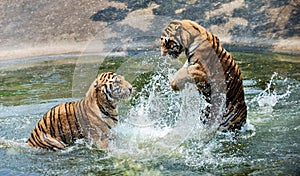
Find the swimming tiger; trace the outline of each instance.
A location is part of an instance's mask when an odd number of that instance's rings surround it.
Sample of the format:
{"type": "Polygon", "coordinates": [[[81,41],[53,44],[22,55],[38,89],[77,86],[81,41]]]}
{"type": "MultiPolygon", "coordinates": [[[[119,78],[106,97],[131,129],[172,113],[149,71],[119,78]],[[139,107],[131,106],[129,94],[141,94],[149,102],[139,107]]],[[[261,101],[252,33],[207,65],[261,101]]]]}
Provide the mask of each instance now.
{"type": "Polygon", "coordinates": [[[117,106],[118,102],[130,98],[132,91],[132,86],[121,76],[111,72],[106,72],[98,75],[94,82],[90,86],[85,98],[79,101],[62,103],[54,107],[45,114],[36,125],[27,141],[28,145],[32,147],[50,149],[55,151],[59,149],[62,149],[75,142],[76,139],[86,138],[101,148],[107,148],[110,129],[117,124],[119,120],[117,106]]]}
{"type": "Polygon", "coordinates": [[[204,122],[212,123],[213,119],[219,123],[219,130],[224,131],[234,131],[241,128],[246,123],[247,113],[247,107],[245,102],[241,71],[231,55],[221,45],[217,36],[209,32],[204,28],[195,22],[188,20],[173,20],[163,31],[160,39],[161,51],[161,56],[169,55],[173,58],[177,58],[184,51],[187,58],[187,60],[183,67],[176,73],[171,81],[171,87],[175,90],[181,90],[187,82],[194,82],[197,86],[198,90],[204,95],[205,99],[210,105],[205,108],[202,112],[205,117],[204,122]],[[222,93],[226,96],[222,102],[222,93]],[[221,117],[217,117],[220,111],[222,111],[221,117]],[[222,105],[226,107],[220,109],[222,105]]]}

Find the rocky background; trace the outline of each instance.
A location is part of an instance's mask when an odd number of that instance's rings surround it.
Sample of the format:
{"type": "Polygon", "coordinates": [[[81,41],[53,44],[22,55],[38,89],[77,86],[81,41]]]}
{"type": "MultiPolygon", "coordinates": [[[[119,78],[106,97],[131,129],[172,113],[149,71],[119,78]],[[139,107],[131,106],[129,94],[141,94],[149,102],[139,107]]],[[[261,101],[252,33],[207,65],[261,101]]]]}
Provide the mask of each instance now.
{"type": "MultiPolygon", "coordinates": [[[[124,35],[119,34],[129,33],[133,36],[137,35],[141,36],[150,34],[159,38],[159,34],[163,29],[170,19],[192,19],[220,37],[221,42],[228,50],[285,52],[300,54],[300,0],[221,0],[217,1],[207,0],[156,0],[152,1],[148,0],[91,0],[87,1],[83,0],[8,0],[2,0],[0,3],[0,60],[23,58],[59,54],[87,52],[86,46],[91,45],[91,41],[100,36],[105,39],[104,45],[110,45],[109,41],[117,42],[117,45],[127,44],[134,41],[124,40],[124,35]]],[[[154,43],[152,47],[158,50],[158,43],[154,43]]],[[[120,50],[126,50],[126,48],[119,47],[120,50]]]]}

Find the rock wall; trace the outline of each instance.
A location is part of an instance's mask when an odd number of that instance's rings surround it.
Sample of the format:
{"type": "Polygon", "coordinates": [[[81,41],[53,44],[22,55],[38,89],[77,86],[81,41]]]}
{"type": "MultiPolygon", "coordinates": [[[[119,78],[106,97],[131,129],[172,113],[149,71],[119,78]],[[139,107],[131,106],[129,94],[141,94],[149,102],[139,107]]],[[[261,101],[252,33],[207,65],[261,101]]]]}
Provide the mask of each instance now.
{"type": "MultiPolygon", "coordinates": [[[[106,45],[110,45],[108,41],[115,41],[118,39],[119,43],[128,43],[128,40],[124,40],[124,36],[118,34],[123,33],[124,30],[135,35],[141,36],[145,33],[158,36],[161,31],[170,19],[190,19],[197,22],[218,36],[228,50],[264,51],[296,53],[300,53],[300,25],[299,21],[300,17],[300,0],[222,0],[218,1],[190,0],[186,1],[180,0],[156,0],[152,1],[148,0],[103,0],[99,1],[93,0],[88,1],[80,0],[41,0],[37,1],[31,0],[12,0],[10,1],[0,1],[0,7],[1,11],[0,18],[0,60],[66,53],[78,53],[86,51],[85,47],[97,36],[105,31],[111,34],[106,36],[106,45]],[[139,17],[139,21],[134,19],[139,17]]],[[[155,44],[154,48],[159,46],[155,44]]]]}

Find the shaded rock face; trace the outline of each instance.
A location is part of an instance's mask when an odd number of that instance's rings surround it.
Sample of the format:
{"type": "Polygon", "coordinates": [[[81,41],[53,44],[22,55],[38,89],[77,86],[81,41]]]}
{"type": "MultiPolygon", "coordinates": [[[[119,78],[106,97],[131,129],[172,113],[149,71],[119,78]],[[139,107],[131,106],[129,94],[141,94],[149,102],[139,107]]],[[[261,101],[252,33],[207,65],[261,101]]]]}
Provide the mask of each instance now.
{"type": "MultiPolygon", "coordinates": [[[[142,33],[146,31],[155,30],[154,35],[158,35],[167,23],[169,21],[164,19],[192,19],[220,37],[221,42],[227,44],[227,46],[236,49],[265,50],[291,52],[300,53],[299,45],[300,27],[299,18],[300,20],[300,0],[284,0],[280,1],[270,0],[260,0],[248,1],[242,0],[203,1],[191,0],[187,1],[177,0],[173,1],[169,0],[165,1],[157,0],[152,1],[148,0],[130,0],[126,1],[122,0],[82,1],[66,0],[62,1],[52,0],[42,0],[38,1],[29,0],[0,1],[0,8],[2,12],[0,15],[0,50],[17,49],[52,44],[57,44],[84,43],[92,39],[108,26],[119,21],[118,29],[112,28],[113,31],[122,32],[122,30],[131,30],[130,33],[142,33]],[[146,21],[135,24],[130,24],[136,17],[141,17],[146,21]],[[142,28],[146,26],[146,30],[142,28]]],[[[107,38],[106,44],[115,39],[124,40],[119,36],[113,35],[107,38]]]]}

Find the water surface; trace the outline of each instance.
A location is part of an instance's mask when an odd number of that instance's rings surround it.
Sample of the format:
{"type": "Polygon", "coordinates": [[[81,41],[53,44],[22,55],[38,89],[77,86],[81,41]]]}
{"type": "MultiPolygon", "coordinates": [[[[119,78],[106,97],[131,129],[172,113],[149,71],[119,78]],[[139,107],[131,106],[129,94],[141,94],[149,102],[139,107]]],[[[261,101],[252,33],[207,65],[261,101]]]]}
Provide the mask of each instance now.
{"type": "Polygon", "coordinates": [[[300,113],[300,56],[294,55],[251,53],[232,53],[243,74],[249,121],[244,129],[238,135],[213,133],[207,131],[197,119],[198,112],[204,104],[203,100],[192,86],[188,86],[183,92],[173,92],[169,85],[169,80],[173,73],[183,64],[179,61],[165,60],[152,53],[146,52],[128,56],[117,55],[113,56],[65,56],[38,58],[20,61],[14,61],[2,62],[0,66],[0,155],[3,159],[0,163],[0,175],[79,175],[88,174],[92,175],[103,174],[110,175],[117,174],[132,175],[136,174],[147,175],[199,175],[203,174],[226,175],[236,174],[241,175],[298,175],[300,171],[300,113]],[[55,152],[31,149],[25,143],[35,125],[45,112],[58,103],[77,100],[83,96],[97,73],[103,71],[114,71],[125,76],[134,86],[135,92],[133,98],[128,102],[120,103],[121,122],[113,131],[115,138],[108,151],[103,151],[79,140],[77,144],[63,151],[55,152]]]}

